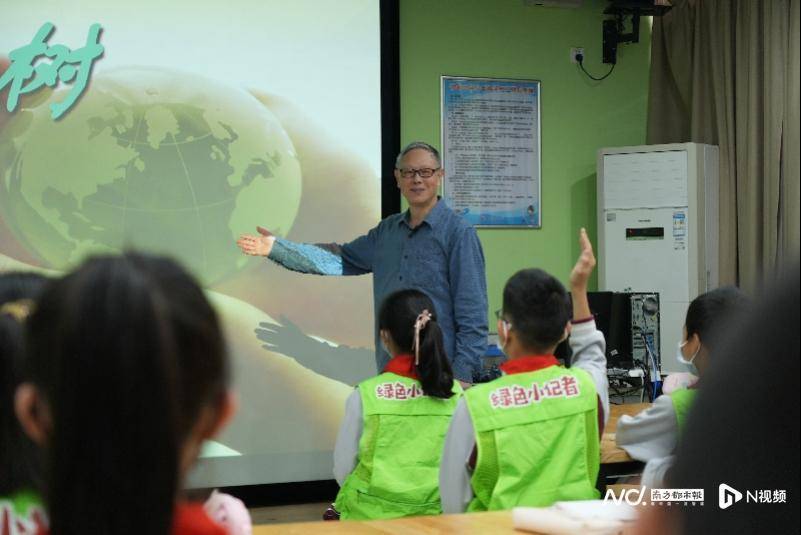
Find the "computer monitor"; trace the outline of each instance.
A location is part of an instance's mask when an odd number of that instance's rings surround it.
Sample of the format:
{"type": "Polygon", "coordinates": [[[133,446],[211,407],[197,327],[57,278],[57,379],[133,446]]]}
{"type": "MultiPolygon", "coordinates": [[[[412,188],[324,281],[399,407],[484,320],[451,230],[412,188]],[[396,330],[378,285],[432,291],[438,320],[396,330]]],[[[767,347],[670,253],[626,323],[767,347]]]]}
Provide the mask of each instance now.
{"type": "Polygon", "coordinates": [[[604,334],[606,341],[607,366],[611,368],[632,368],[637,363],[649,365],[649,360],[646,354],[646,344],[653,353],[658,367],[662,358],[658,355],[659,341],[659,294],[654,292],[616,292],[603,291],[588,293],[590,308],[595,317],[597,326],[604,334]]]}
{"type": "Polygon", "coordinates": [[[633,367],[631,328],[631,318],[629,294],[617,293],[609,291],[588,292],[588,298],[591,311],[595,316],[596,325],[604,335],[606,342],[606,352],[608,367],[633,367]]]}

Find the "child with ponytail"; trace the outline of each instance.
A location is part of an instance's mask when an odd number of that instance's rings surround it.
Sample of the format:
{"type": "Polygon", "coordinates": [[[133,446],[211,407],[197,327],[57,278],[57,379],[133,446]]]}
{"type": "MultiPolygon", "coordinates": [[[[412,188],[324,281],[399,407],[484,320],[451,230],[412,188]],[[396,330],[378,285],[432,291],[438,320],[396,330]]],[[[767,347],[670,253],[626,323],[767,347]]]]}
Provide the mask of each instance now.
{"type": "Polygon", "coordinates": [[[334,474],[341,487],[335,503],[336,510],[329,509],[328,515],[339,513],[342,519],[367,519],[439,514],[441,509],[438,485],[439,466],[445,434],[462,390],[455,378],[444,350],[442,335],[431,299],[421,291],[407,288],[389,295],[380,307],[378,323],[381,339],[392,358],[380,375],[359,384],[346,403],[346,414],[338,435],[334,455],[334,474]]]}

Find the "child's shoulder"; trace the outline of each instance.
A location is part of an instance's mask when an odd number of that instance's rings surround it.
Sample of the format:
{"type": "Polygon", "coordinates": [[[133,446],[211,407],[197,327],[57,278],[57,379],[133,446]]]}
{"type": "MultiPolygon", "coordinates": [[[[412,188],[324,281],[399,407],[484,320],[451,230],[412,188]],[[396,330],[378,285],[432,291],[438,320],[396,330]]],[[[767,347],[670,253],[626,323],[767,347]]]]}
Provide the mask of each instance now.
{"type": "MultiPolygon", "coordinates": [[[[24,532],[46,534],[47,530],[44,527],[48,524],[43,502],[39,494],[32,491],[23,490],[9,495],[0,495],[0,519],[5,518],[9,525],[18,527],[20,533],[24,532]]],[[[0,524],[0,533],[7,533],[2,528],[0,524]]],[[[12,531],[14,534],[18,531],[12,531]]]]}
{"type": "Polygon", "coordinates": [[[172,535],[227,535],[226,530],[217,524],[209,517],[204,508],[203,504],[184,502],[177,505],[174,514],[172,535]]]}

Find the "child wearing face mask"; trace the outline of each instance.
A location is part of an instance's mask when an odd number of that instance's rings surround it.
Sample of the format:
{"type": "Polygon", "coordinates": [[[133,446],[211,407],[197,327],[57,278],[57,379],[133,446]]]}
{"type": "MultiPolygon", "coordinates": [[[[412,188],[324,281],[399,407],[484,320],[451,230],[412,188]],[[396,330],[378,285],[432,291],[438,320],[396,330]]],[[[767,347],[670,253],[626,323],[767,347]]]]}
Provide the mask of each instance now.
{"type": "Polygon", "coordinates": [[[747,298],[737,287],[727,286],[710,291],[699,296],[690,303],[686,316],[682,341],[678,344],[676,358],[691,373],[700,378],[699,382],[687,388],[681,388],[659,397],[649,408],[634,416],[620,416],[616,432],[616,443],[633,458],[646,462],[641,483],[649,487],[658,487],[663,484],[665,473],[672,464],[673,454],[688,414],[693,404],[701,382],[710,365],[710,355],[715,345],[716,334],[723,327],[731,324],[733,318],[747,307],[747,298]]]}
{"type": "Polygon", "coordinates": [[[599,441],[608,410],[608,393],[604,336],[596,327],[587,299],[587,283],[596,261],[585,229],[580,230],[581,254],[570,276],[572,307],[566,290],[560,281],[540,269],[523,269],[510,278],[503,291],[503,307],[498,314],[499,340],[508,359],[501,367],[503,375],[498,379],[471,387],[459,402],[446,437],[440,472],[440,489],[443,511],[451,513],[509,509],[516,506],[548,506],[557,501],[599,498],[595,485],[600,466],[599,441]],[[568,368],[561,366],[554,354],[557,347],[568,336],[573,355],[568,368]]]}

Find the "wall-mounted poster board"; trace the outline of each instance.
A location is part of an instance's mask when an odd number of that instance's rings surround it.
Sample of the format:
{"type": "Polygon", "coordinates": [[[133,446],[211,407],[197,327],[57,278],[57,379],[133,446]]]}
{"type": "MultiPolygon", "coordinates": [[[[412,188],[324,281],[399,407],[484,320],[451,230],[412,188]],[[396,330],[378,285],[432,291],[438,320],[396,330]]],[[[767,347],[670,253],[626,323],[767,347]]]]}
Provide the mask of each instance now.
{"type": "Polygon", "coordinates": [[[448,205],[473,225],[481,227],[541,227],[541,185],[540,81],[441,76],[441,143],[445,176],[443,184],[443,194],[448,205]]]}

